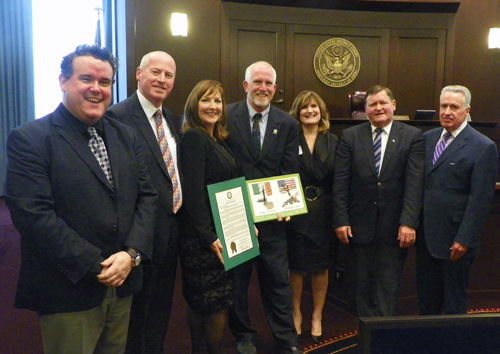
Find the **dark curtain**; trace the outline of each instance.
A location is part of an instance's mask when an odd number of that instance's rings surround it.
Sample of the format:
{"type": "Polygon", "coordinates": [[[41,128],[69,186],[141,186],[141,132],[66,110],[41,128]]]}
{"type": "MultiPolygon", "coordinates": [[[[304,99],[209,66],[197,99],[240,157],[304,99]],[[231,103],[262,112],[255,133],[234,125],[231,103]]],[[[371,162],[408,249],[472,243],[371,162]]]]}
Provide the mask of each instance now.
{"type": "Polygon", "coordinates": [[[24,123],[35,119],[34,98],[34,88],[32,30],[32,9],[31,0],[2,1],[0,3],[0,195],[2,195],[6,172],[6,141],[8,133],[14,128],[24,123]]]}

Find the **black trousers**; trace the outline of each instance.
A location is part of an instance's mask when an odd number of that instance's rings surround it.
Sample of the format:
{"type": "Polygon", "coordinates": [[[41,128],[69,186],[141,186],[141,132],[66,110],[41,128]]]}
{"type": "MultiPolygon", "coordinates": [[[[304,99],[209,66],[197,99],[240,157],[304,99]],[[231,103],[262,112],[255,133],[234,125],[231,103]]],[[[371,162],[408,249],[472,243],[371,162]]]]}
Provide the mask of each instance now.
{"type": "Polygon", "coordinates": [[[232,275],[235,298],[233,307],[229,313],[229,328],[238,342],[247,341],[254,341],[256,337],[256,331],[252,328],[248,305],[248,291],[254,265],[257,272],[263,307],[274,338],[279,348],[297,347],[297,336],[293,321],[291,301],[291,291],[288,273],[288,263],[286,238],[264,242],[260,240],[261,255],[233,269],[232,275]]]}

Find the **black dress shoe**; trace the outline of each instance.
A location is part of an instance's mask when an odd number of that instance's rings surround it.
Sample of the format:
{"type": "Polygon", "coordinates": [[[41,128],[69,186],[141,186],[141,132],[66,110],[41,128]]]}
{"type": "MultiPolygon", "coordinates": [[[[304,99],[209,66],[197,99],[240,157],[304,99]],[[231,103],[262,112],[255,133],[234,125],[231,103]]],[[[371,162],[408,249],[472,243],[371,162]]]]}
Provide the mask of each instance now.
{"type": "Polygon", "coordinates": [[[243,342],[238,342],[237,345],[237,352],[240,354],[256,354],[256,348],[254,344],[250,341],[245,341],[243,342]]]}

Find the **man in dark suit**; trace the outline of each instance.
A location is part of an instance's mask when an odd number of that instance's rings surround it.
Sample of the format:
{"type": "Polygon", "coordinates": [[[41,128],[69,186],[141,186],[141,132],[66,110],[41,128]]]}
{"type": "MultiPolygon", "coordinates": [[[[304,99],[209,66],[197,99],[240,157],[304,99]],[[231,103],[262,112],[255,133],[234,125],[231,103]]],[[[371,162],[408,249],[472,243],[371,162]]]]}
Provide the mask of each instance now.
{"type": "MultiPolygon", "coordinates": [[[[276,90],[276,72],[268,62],[256,62],[247,68],[243,86],[248,95],[245,100],[228,105],[228,129],[230,134],[228,142],[240,165],[242,174],[249,180],[289,174],[298,172],[298,124],[293,117],[271,105],[271,101],[276,90]],[[257,133],[257,148],[253,144],[252,139],[257,133]]],[[[260,252],[260,256],[233,269],[233,283],[235,295],[235,301],[229,315],[229,326],[238,343],[237,350],[240,354],[256,353],[255,342],[256,333],[251,324],[248,308],[248,290],[254,263],[256,267],[264,310],[278,348],[278,353],[301,353],[297,346],[297,336],[293,322],[291,303],[291,291],[288,276],[288,264],[284,222],[271,221],[258,224],[260,252]]]]}
{"type": "Polygon", "coordinates": [[[465,86],[446,86],[441,92],[439,118],[442,126],[424,133],[424,143],[426,148],[423,217],[423,235],[417,243],[417,278],[419,305],[419,315],[467,314],[467,291],[470,268],[479,251],[481,230],[488,214],[494,194],[497,175],[498,156],[496,144],[470,126],[466,120],[470,110],[471,94],[465,86]]]}
{"type": "Polygon", "coordinates": [[[150,182],[138,140],[132,128],[103,115],[110,104],[116,60],[108,50],[97,46],[82,45],[64,58],[61,64],[60,86],[63,93],[62,103],[52,114],[14,129],[9,135],[7,146],[8,159],[7,176],[4,193],[13,221],[21,236],[21,264],[15,301],[15,307],[29,309],[39,314],[45,353],[124,353],[132,294],[140,289],[142,280],[141,258],[150,258],[157,194],[150,182]]]}
{"type": "Polygon", "coordinates": [[[108,115],[134,128],[143,152],[152,183],[158,194],[158,209],[155,227],[152,262],[144,265],[144,281],[142,290],[133,298],[126,353],[135,354],[164,354],[163,346],[168,327],[172,304],[178,257],[177,247],[178,239],[177,211],[182,203],[182,199],[180,177],[177,182],[181,199],[174,209],[174,187],[158,141],[158,129],[155,114],[159,109],[164,132],[173,160],[173,168],[179,178],[178,159],[178,136],[174,127],[174,119],[169,111],[163,108],[162,104],[173,89],[176,71],[175,61],[168,53],[158,51],[145,54],[136,72],[136,78],[138,82],[138,89],[131,97],[109,108],[108,115]]]}
{"type": "Polygon", "coordinates": [[[333,192],[334,226],[338,239],[345,244],[350,244],[356,257],[357,269],[356,302],[359,317],[382,316],[393,316],[397,314],[397,299],[401,275],[409,248],[415,241],[418,222],[422,204],[422,194],[424,150],[421,130],[400,122],[392,120],[396,104],[392,91],[386,87],[378,85],[368,89],[365,100],[365,111],[370,121],[344,130],[337,149],[334,173],[333,192]]]}

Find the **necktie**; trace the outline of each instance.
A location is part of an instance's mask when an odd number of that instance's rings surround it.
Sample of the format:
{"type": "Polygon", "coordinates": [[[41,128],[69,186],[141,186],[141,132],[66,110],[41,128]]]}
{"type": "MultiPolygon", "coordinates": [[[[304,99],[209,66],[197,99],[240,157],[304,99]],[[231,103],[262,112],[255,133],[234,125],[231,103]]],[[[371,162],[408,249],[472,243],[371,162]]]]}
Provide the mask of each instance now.
{"type": "Polygon", "coordinates": [[[384,130],[380,128],[375,128],[376,135],[373,142],[374,146],[375,167],[378,176],[380,174],[381,155],[382,139],[381,135],[384,130]]]}
{"type": "Polygon", "coordinates": [[[443,139],[441,141],[436,147],[435,149],[433,158],[432,163],[435,164],[435,163],[447,146],[447,143],[451,136],[451,133],[448,133],[448,132],[443,135],[443,139]]]}
{"type": "Polygon", "coordinates": [[[262,117],[262,114],[258,113],[257,113],[253,116],[252,133],[252,144],[254,151],[255,157],[258,158],[260,153],[261,148],[261,144],[260,129],[259,122],[262,117]]]}
{"type": "Polygon", "coordinates": [[[110,164],[107,152],[106,147],[102,138],[98,134],[94,127],[89,127],[88,131],[91,137],[88,144],[92,152],[96,158],[99,164],[106,176],[110,184],[113,185],[113,178],[111,173],[110,164]]]}
{"type": "Polygon", "coordinates": [[[162,116],[161,110],[158,109],[154,114],[154,118],[156,121],[157,131],[158,137],[158,141],[162,155],[164,161],[172,184],[173,190],[173,205],[172,210],[175,214],[181,206],[181,197],[180,188],[176,171],[174,163],[170,149],[167,142],[163,125],[162,116]]]}

